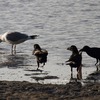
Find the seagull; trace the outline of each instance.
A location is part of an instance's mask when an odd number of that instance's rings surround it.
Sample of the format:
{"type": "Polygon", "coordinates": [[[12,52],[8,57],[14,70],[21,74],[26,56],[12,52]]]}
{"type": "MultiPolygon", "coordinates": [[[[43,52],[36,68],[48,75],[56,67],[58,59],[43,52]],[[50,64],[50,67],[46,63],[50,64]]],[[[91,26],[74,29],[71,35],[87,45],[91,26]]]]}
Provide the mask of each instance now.
{"type": "Polygon", "coordinates": [[[46,49],[42,49],[39,45],[40,44],[34,44],[34,49],[32,54],[36,56],[38,68],[37,67],[37,71],[40,65],[40,62],[42,64],[43,62],[43,64],[42,68],[44,66],[47,61],[47,59],[48,51],[46,49]]]}
{"type": "Polygon", "coordinates": [[[0,36],[0,42],[6,42],[12,45],[11,52],[11,54],[16,53],[16,45],[22,43],[27,40],[31,39],[35,39],[38,35],[33,35],[29,36],[26,34],[25,34],[18,32],[7,32],[1,35],[0,36]]]}

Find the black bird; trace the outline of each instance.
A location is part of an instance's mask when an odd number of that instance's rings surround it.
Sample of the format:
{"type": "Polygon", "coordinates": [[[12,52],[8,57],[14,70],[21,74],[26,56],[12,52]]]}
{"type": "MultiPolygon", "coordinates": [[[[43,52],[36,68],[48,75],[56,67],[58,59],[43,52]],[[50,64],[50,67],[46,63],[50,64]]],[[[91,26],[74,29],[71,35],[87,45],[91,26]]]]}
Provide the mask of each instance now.
{"type": "Polygon", "coordinates": [[[73,68],[77,68],[77,72],[79,72],[81,70],[82,62],[82,57],[81,52],[79,55],[79,52],[76,46],[74,45],[73,45],[70,47],[66,49],[72,51],[72,55],[70,57],[68,61],[66,61],[66,65],[70,65],[71,68],[71,74],[73,70],[72,71],[73,68]]]}
{"type": "MultiPolygon", "coordinates": [[[[95,65],[97,65],[98,61],[100,66],[100,48],[94,47],[85,46],[78,52],[85,52],[90,56],[96,59],[96,61],[95,65]]],[[[98,71],[98,66],[97,69],[98,71]]]]}
{"type": "Polygon", "coordinates": [[[35,44],[34,47],[33,54],[36,56],[38,68],[37,69],[41,66],[39,65],[43,63],[43,64],[42,68],[44,66],[47,61],[47,59],[48,51],[44,49],[43,49],[37,44],[35,44]]]}

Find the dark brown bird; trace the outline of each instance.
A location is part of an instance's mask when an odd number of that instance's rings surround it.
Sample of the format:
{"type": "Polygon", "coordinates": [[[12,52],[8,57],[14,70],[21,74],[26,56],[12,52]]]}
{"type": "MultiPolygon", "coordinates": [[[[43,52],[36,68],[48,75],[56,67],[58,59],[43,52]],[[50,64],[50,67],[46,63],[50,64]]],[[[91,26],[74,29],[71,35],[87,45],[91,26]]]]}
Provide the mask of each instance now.
{"type": "MultiPolygon", "coordinates": [[[[96,62],[95,64],[96,66],[99,61],[99,66],[100,64],[100,48],[94,47],[85,46],[78,52],[85,52],[91,57],[95,58],[96,60],[96,62]]],[[[97,70],[98,70],[98,66],[97,66],[97,70]]]]}
{"type": "Polygon", "coordinates": [[[44,64],[41,66],[43,67],[47,61],[47,59],[48,51],[44,49],[43,49],[37,44],[35,44],[34,47],[33,54],[36,56],[38,68],[37,69],[40,67],[40,64],[44,64]]]}
{"type": "Polygon", "coordinates": [[[73,45],[70,47],[66,49],[72,51],[72,55],[70,57],[68,61],[66,61],[66,65],[70,65],[71,69],[71,74],[73,72],[73,68],[77,68],[77,73],[79,71],[81,66],[82,66],[82,56],[83,55],[79,54],[79,52],[76,46],[74,45],[73,45]]]}

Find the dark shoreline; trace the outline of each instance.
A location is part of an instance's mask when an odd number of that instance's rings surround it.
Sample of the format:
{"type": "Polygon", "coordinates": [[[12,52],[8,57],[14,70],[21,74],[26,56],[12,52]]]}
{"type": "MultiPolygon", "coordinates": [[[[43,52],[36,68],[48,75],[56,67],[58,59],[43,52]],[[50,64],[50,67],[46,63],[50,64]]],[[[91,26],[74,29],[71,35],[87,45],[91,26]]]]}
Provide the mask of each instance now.
{"type": "Polygon", "coordinates": [[[73,100],[71,99],[76,100],[81,100],[79,99],[84,100],[84,99],[89,100],[99,100],[100,96],[100,83],[89,83],[83,86],[82,85],[80,82],[70,82],[65,85],[48,84],[31,83],[25,81],[21,82],[17,81],[0,81],[0,100],[73,100]]]}

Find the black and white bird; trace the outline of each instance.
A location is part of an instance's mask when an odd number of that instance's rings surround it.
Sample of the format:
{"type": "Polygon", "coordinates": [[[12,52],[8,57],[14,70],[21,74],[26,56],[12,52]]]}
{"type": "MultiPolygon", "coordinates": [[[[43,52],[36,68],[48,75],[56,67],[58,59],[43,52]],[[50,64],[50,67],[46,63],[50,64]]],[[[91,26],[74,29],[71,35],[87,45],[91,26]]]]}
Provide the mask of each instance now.
{"type": "MultiPolygon", "coordinates": [[[[96,60],[96,62],[95,64],[96,66],[99,61],[99,66],[100,64],[100,48],[94,47],[85,46],[78,52],[85,52],[91,57],[95,58],[96,60]]],[[[98,66],[97,66],[97,70],[98,70],[98,66]]]]}
{"type": "Polygon", "coordinates": [[[47,59],[48,51],[44,49],[43,49],[38,45],[40,44],[34,44],[34,47],[33,54],[36,56],[38,68],[37,69],[40,67],[40,64],[43,64],[42,68],[44,66],[47,61],[47,59]]]}
{"type": "Polygon", "coordinates": [[[69,60],[66,61],[66,65],[70,65],[71,69],[71,74],[73,72],[73,68],[77,68],[77,71],[78,73],[82,66],[82,56],[83,55],[79,54],[79,52],[77,48],[75,45],[73,45],[68,48],[66,49],[72,51],[72,55],[70,56],[69,60]]]}
{"type": "Polygon", "coordinates": [[[25,34],[18,32],[7,32],[1,35],[0,36],[0,42],[6,42],[12,45],[11,52],[12,54],[16,52],[16,45],[21,43],[27,40],[31,39],[35,39],[38,35],[33,35],[29,36],[26,34],[25,34]]]}

